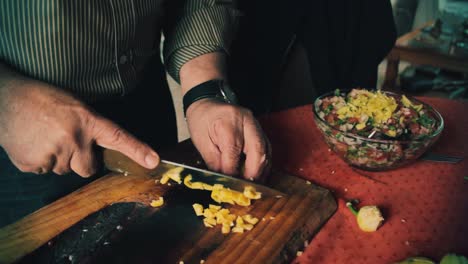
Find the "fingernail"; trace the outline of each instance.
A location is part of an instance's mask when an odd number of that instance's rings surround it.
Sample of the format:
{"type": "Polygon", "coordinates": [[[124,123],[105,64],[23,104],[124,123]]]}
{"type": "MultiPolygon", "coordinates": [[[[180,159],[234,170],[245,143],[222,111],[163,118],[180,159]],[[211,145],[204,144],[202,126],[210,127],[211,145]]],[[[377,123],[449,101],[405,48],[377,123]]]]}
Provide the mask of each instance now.
{"type": "Polygon", "coordinates": [[[147,155],[145,159],[145,161],[148,167],[153,168],[157,166],[159,162],[159,158],[156,153],[152,153],[148,155],[147,155]]]}

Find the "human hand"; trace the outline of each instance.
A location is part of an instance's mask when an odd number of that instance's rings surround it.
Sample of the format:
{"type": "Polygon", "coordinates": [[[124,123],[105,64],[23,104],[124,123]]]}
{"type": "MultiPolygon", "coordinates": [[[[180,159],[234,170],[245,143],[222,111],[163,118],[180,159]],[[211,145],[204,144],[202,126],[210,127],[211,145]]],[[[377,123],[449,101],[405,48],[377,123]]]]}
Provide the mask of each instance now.
{"type": "Polygon", "coordinates": [[[6,87],[0,88],[0,144],[5,150],[16,167],[22,171],[40,174],[52,171],[61,175],[73,171],[83,177],[88,177],[94,174],[97,168],[97,163],[94,149],[95,145],[119,151],[146,168],[155,168],[159,162],[159,156],[149,147],[109,120],[95,113],[81,102],[64,91],[42,82],[29,80],[13,81],[6,87]]]}
{"type": "Polygon", "coordinates": [[[241,107],[225,103],[212,99],[205,99],[194,102],[187,110],[187,121],[192,140],[210,169],[231,175],[235,175],[241,172],[242,161],[242,156],[245,155],[245,165],[243,173],[244,178],[252,180],[259,180],[264,175],[269,172],[270,166],[271,154],[269,142],[258,123],[250,111],[241,107]]]}

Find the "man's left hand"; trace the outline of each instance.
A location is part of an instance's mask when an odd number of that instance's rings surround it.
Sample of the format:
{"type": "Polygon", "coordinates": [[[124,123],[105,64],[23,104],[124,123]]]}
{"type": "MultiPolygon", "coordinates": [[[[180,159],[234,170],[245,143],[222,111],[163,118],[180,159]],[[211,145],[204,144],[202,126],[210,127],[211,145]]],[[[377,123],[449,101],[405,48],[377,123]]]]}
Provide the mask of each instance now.
{"type": "Polygon", "coordinates": [[[269,142],[258,123],[250,111],[241,107],[218,101],[215,99],[203,99],[192,104],[187,111],[187,121],[192,140],[210,169],[232,175],[237,175],[242,173],[244,178],[251,180],[260,180],[264,174],[268,172],[270,166],[271,150],[269,142]]]}

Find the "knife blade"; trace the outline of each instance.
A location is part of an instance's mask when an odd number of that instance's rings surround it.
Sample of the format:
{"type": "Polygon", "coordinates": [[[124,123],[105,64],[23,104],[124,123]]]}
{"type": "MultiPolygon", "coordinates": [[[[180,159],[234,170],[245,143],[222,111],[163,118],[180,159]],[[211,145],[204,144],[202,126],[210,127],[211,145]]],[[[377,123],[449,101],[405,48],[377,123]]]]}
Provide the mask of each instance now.
{"type": "Polygon", "coordinates": [[[111,171],[128,175],[145,175],[151,177],[162,177],[163,174],[169,170],[174,168],[181,167],[184,169],[181,174],[183,176],[190,174],[192,175],[192,182],[203,182],[211,185],[216,184],[221,184],[225,187],[238,191],[243,192],[245,188],[249,186],[254,188],[257,192],[261,192],[263,196],[283,196],[285,195],[281,192],[263,185],[219,173],[197,168],[183,164],[165,160],[161,160],[159,165],[154,169],[147,169],[141,166],[123,154],[119,152],[107,149],[104,149],[103,153],[104,163],[107,168],[111,171]]]}
{"type": "Polygon", "coordinates": [[[441,154],[433,153],[434,152],[430,152],[425,154],[420,158],[427,161],[441,162],[452,163],[454,164],[459,162],[463,160],[463,157],[453,156],[441,154]]]}
{"type": "Polygon", "coordinates": [[[206,183],[212,185],[217,184],[221,184],[225,187],[238,191],[243,192],[246,187],[253,187],[257,192],[261,192],[263,196],[280,196],[285,195],[278,191],[268,187],[245,180],[238,178],[233,177],[223,174],[197,168],[183,164],[165,160],[161,160],[160,165],[159,165],[167,170],[179,167],[185,168],[182,172],[182,176],[185,176],[189,174],[192,176],[192,182],[201,182],[206,183]]]}

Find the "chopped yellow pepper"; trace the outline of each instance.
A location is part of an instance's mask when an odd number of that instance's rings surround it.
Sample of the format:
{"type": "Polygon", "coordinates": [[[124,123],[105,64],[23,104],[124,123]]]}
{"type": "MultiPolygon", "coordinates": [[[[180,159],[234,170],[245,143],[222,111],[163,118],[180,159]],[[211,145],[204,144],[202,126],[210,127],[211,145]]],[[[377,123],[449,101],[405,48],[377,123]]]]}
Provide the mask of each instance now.
{"type": "Polygon", "coordinates": [[[162,183],[160,184],[165,184],[171,179],[176,182],[180,184],[182,183],[181,176],[181,172],[185,169],[181,167],[177,167],[169,170],[165,173],[163,175],[160,182],[162,183]]]}
{"type": "Polygon", "coordinates": [[[151,204],[149,204],[153,207],[159,207],[163,205],[164,204],[164,200],[163,197],[159,197],[159,199],[157,200],[152,200],[151,204]]]}
{"type": "Polygon", "coordinates": [[[192,205],[194,209],[196,215],[199,216],[203,215],[203,210],[204,210],[202,205],[197,203],[196,203],[192,205]]]}
{"type": "Polygon", "coordinates": [[[244,189],[244,193],[243,191],[244,196],[250,199],[260,199],[262,197],[262,193],[258,192],[251,186],[246,186],[244,189]]]}

